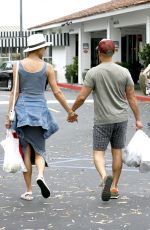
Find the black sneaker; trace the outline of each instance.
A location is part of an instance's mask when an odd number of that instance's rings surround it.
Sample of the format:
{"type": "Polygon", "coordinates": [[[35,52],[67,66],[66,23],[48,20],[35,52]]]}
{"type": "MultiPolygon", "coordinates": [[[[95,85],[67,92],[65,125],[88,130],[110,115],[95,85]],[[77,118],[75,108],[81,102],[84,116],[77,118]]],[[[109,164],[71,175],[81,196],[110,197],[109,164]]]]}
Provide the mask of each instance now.
{"type": "Polygon", "coordinates": [[[50,195],[50,191],[48,187],[45,182],[43,177],[38,177],[36,181],[41,190],[41,193],[44,198],[48,198],[50,195]]]}
{"type": "Polygon", "coordinates": [[[111,176],[107,176],[104,183],[104,187],[102,191],[101,197],[103,201],[109,201],[111,197],[111,191],[110,190],[113,179],[113,177],[111,176]]]}

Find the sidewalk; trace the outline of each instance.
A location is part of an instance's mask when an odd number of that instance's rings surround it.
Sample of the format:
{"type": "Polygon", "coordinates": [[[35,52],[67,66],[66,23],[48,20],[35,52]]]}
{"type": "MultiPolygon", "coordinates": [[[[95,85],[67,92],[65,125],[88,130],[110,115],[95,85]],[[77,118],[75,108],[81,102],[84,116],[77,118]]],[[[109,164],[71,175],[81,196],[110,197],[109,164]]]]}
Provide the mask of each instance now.
{"type": "MultiPolygon", "coordinates": [[[[80,90],[82,87],[82,85],[76,84],[62,83],[58,83],[58,86],[62,88],[65,88],[75,90],[80,90]]],[[[146,102],[150,102],[150,97],[148,96],[143,95],[142,91],[138,89],[135,89],[136,95],[137,100],[146,102]]]]}

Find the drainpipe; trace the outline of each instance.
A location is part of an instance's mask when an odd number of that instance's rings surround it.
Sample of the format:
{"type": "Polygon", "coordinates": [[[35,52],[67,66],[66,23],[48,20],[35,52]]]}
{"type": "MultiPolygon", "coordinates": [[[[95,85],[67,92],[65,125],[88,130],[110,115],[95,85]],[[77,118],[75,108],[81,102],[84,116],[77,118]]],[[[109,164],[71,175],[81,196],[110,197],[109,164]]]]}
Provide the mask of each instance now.
{"type": "MultiPolygon", "coordinates": [[[[22,31],[22,0],[20,0],[20,39],[22,39],[22,34],[23,36],[22,31]]],[[[23,47],[20,46],[20,59],[24,58],[23,57],[23,47]]],[[[23,45],[23,44],[22,43],[22,45],[23,45]]]]}
{"type": "Polygon", "coordinates": [[[78,83],[81,84],[82,82],[82,24],[80,28],[79,27],[78,40],[78,83]]]}
{"type": "Polygon", "coordinates": [[[107,22],[107,39],[111,39],[111,26],[110,19],[108,19],[107,22]]]}
{"type": "Polygon", "coordinates": [[[147,16],[146,29],[146,42],[147,44],[150,43],[150,16],[147,16]]]}

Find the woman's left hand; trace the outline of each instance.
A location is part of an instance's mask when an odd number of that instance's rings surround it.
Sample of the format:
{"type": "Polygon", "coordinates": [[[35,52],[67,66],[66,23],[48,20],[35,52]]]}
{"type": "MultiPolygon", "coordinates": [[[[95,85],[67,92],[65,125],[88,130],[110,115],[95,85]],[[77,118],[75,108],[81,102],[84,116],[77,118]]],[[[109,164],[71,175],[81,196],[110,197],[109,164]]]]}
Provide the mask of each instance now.
{"type": "Polygon", "coordinates": [[[6,117],[5,124],[6,129],[10,129],[11,127],[11,122],[8,117],[6,117]]]}
{"type": "Polygon", "coordinates": [[[69,122],[76,122],[74,121],[78,122],[78,115],[74,112],[73,112],[69,114],[67,120],[69,122]]]}

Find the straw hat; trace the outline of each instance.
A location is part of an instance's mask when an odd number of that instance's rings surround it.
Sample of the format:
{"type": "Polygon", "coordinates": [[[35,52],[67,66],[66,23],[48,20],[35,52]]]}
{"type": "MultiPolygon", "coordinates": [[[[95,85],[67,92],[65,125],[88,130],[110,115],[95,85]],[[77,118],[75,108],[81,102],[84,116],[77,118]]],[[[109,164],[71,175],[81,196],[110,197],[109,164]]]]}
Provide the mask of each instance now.
{"type": "Polygon", "coordinates": [[[46,41],[43,34],[41,34],[37,33],[39,34],[34,34],[32,35],[27,38],[27,42],[28,48],[25,49],[24,52],[28,52],[39,49],[45,47],[49,46],[53,43],[49,42],[46,42],[46,41]]]}

